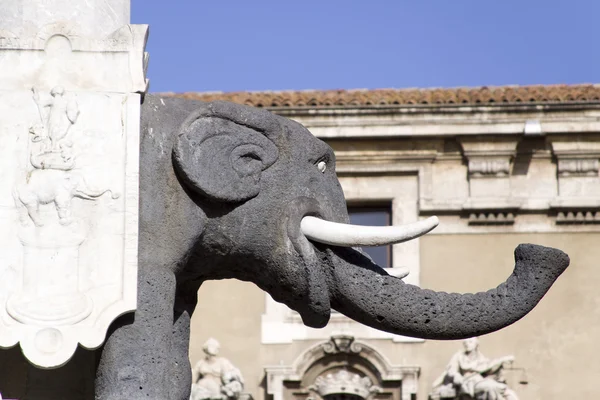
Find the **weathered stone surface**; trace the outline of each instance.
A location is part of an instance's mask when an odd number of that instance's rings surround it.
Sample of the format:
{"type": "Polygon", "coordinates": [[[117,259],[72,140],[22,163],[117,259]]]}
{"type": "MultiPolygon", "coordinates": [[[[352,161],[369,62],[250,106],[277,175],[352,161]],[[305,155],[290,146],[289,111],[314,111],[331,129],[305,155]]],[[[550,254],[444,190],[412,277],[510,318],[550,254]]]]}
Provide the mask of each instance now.
{"type": "Polygon", "coordinates": [[[188,357],[189,319],[195,305],[198,287],[204,280],[234,278],[250,281],[267,291],[277,300],[298,311],[307,325],[317,327],[327,324],[331,306],[358,321],[380,329],[409,336],[440,339],[462,338],[497,330],[517,320],[531,310],[567,266],[569,258],[559,250],[524,244],[515,251],[516,269],[507,282],[488,292],[469,295],[438,293],[417,288],[389,275],[358,251],[310,243],[300,232],[300,220],[309,213],[334,222],[346,222],[348,218],[343,194],[335,173],[335,161],[331,149],[300,125],[262,110],[223,102],[208,104],[147,96],[142,113],[140,220],[140,258],[138,308],[134,316],[125,316],[116,322],[101,355],[96,386],[97,399],[138,398],[188,399],[191,378],[188,357]]]}

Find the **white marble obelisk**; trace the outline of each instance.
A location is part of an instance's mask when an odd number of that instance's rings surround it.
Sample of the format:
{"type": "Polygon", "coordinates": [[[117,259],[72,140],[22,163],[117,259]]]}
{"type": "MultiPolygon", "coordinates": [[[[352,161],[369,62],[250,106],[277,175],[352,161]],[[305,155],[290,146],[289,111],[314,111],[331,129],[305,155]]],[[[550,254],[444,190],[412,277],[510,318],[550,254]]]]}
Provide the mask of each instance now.
{"type": "Polygon", "coordinates": [[[35,365],[45,368],[56,367],[68,362],[79,343],[88,349],[102,345],[109,324],[120,315],[136,308],[139,125],[141,97],[148,87],[145,77],[147,25],[129,25],[130,0],[1,0],[0,5],[0,169],[0,334],[0,348],[20,344],[26,357],[35,365]]]}

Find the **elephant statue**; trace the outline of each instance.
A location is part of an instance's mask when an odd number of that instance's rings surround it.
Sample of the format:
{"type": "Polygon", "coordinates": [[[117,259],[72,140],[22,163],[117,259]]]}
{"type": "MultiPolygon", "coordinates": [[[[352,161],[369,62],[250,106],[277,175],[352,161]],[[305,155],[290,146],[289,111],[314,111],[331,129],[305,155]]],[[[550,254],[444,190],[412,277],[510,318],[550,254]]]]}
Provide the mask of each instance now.
{"type": "Polygon", "coordinates": [[[397,334],[428,339],[459,339],[485,334],[502,328],[520,319],[536,305],[569,263],[569,257],[559,250],[528,244],[519,245],[515,251],[516,268],[507,281],[486,292],[467,294],[436,292],[408,284],[386,272],[361,251],[357,246],[401,242],[428,232],[438,223],[435,217],[403,227],[357,229],[347,224],[349,220],[344,195],[335,171],[335,157],[331,148],[298,123],[263,110],[225,102],[206,103],[147,95],[142,108],[138,296],[137,310],[114,321],[99,355],[95,387],[97,400],[136,399],[189,399],[191,371],[188,355],[190,318],[196,305],[198,289],[205,280],[236,278],[253,283],[300,314],[305,325],[321,328],[327,324],[332,308],[368,326],[397,334]]]}
{"type": "Polygon", "coordinates": [[[27,216],[39,227],[43,226],[44,222],[38,213],[39,205],[54,203],[58,214],[60,225],[68,225],[72,223],[71,208],[71,200],[76,197],[87,200],[94,200],[109,192],[111,193],[113,199],[119,198],[119,194],[110,190],[94,190],[89,188],[83,176],[77,172],[54,169],[35,169],[30,173],[26,182],[16,187],[14,194],[16,205],[27,212],[22,212],[22,222],[27,223],[27,216]]]}

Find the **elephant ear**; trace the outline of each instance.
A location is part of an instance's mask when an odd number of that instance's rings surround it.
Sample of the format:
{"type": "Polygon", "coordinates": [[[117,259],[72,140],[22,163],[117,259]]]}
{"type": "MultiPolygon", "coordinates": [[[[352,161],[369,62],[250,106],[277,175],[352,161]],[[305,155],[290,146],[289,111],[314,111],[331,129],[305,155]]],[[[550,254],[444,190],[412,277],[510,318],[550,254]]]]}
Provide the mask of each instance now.
{"type": "Polygon", "coordinates": [[[173,152],[174,164],[181,177],[190,189],[210,200],[222,202],[242,202],[254,197],[260,192],[260,183],[262,172],[274,163],[278,157],[278,148],[270,138],[282,129],[276,116],[266,111],[226,102],[213,102],[204,105],[189,116],[180,128],[173,152]]]}

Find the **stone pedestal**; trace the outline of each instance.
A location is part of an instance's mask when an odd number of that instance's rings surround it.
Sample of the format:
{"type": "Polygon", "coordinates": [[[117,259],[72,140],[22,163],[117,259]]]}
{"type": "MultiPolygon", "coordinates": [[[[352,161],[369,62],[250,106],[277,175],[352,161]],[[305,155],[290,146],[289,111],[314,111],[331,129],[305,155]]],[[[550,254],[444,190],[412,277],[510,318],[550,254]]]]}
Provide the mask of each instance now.
{"type": "Polygon", "coordinates": [[[137,260],[139,117],[141,99],[147,88],[145,77],[147,26],[129,25],[129,0],[44,1],[6,0],[0,6],[0,186],[0,276],[6,277],[0,288],[0,347],[10,347],[19,343],[30,362],[42,368],[58,367],[69,360],[79,344],[89,349],[97,348],[104,340],[109,325],[119,315],[135,309],[137,260]]]}

